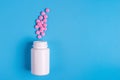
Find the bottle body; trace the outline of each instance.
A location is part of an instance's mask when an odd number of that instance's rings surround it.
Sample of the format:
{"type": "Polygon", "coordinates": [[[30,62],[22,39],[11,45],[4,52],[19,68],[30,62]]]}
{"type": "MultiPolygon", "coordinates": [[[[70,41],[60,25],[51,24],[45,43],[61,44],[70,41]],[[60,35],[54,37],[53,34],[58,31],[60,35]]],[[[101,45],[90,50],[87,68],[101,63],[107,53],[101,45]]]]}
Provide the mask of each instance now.
{"type": "Polygon", "coordinates": [[[47,42],[41,41],[34,41],[33,48],[31,50],[31,73],[35,75],[39,75],[40,76],[49,74],[50,60],[50,51],[48,47],[47,49],[47,42]]]}

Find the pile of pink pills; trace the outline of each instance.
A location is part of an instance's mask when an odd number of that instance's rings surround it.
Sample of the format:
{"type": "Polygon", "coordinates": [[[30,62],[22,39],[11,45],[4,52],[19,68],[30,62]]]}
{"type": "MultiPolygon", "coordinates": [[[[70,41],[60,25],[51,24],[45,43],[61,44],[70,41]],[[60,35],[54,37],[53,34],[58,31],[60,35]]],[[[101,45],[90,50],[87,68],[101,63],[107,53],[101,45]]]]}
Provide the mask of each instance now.
{"type": "Polygon", "coordinates": [[[45,32],[47,29],[47,21],[48,15],[46,14],[50,12],[50,10],[51,9],[47,8],[45,10],[40,12],[40,15],[36,21],[36,25],[35,26],[36,32],[35,33],[37,34],[37,38],[40,39],[44,36],[45,36],[45,32]]]}

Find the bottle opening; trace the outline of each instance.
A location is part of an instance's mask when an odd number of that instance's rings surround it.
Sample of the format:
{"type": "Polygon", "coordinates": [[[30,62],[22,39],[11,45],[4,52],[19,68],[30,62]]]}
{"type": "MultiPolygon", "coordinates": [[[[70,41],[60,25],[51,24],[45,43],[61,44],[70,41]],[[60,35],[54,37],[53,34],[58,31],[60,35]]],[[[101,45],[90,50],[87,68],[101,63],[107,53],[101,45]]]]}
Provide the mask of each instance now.
{"type": "Polygon", "coordinates": [[[48,41],[34,41],[33,43],[33,47],[36,48],[47,48],[48,47],[47,42],[48,41]]]}

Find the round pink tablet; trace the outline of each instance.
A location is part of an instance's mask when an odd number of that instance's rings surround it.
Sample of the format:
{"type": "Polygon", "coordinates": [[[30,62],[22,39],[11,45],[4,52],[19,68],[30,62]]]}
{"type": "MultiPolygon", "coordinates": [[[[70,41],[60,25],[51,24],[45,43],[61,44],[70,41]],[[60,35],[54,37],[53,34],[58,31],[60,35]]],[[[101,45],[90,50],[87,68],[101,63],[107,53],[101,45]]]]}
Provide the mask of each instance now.
{"type": "Polygon", "coordinates": [[[36,33],[37,34],[39,35],[40,33],[41,32],[37,30],[36,33]]]}
{"type": "Polygon", "coordinates": [[[47,19],[43,19],[43,22],[46,23],[47,21],[47,19]]]}
{"type": "Polygon", "coordinates": [[[41,27],[40,32],[43,32],[44,29],[42,28],[41,27]]]}
{"type": "Polygon", "coordinates": [[[41,15],[45,15],[45,12],[43,11],[42,10],[41,15]]]}
{"type": "Polygon", "coordinates": [[[47,12],[50,12],[50,10],[51,9],[47,8],[46,7],[45,12],[49,13],[47,12]]]}
{"type": "Polygon", "coordinates": [[[48,18],[48,16],[46,15],[44,15],[44,19],[48,18]]]}
{"type": "Polygon", "coordinates": [[[39,23],[41,21],[38,19],[37,18],[36,23],[39,23]]]}
{"type": "Polygon", "coordinates": [[[39,27],[42,26],[41,22],[37,23],[37,24],[39,27]]]}
{"type": "Polygon", "coordinates": [[[36,25],[35,28],[38,29],[39,27],[40,26],[36,25]]]}
{"type": "Polygon", "coordinates": [[[42,24],[38,27],[42,28],[44,26],[42,24]]]}
{"type": "Polygon", "coordinates": [[[47,29],[48,28],[43,29],[46,31],[47,29]]]}
{"type": "Polygon", "coordinates": [[[41,25],[42,24],[45,22],[41,21],[41,25]]]}
{"type": "Polygon", "coordinates": [[[46,27],[48,25],[44,23],[43,26],[46,27]]]}
{"type": "Polygon", "coordinates": [[[43,36],[45,36],[45,33],[43,32],[40,34],[43,36]]]}
{"type": "Polygon", "coordinates": [[[38,37],[38,39],[42,38],[41,35],[36,36],[38,37]]]}
{"type": "Polygon", "coordinates": [[[43,18],[43,16],[39,16],[39,19],[42,20],[43,18]]]}

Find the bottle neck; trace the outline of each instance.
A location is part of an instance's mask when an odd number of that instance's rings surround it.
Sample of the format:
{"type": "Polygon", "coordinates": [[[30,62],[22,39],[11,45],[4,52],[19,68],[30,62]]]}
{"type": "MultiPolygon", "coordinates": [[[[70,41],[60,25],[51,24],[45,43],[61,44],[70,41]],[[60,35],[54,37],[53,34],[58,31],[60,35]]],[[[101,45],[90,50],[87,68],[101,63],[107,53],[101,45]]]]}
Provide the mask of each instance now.
{"type": "Polygon", "coordinates": [[[38,49],[43,48],[47,48],[48,46],[47,42],[45,41],[34,41],[33,44],[33,48],[40,48],[38,49]]]}

